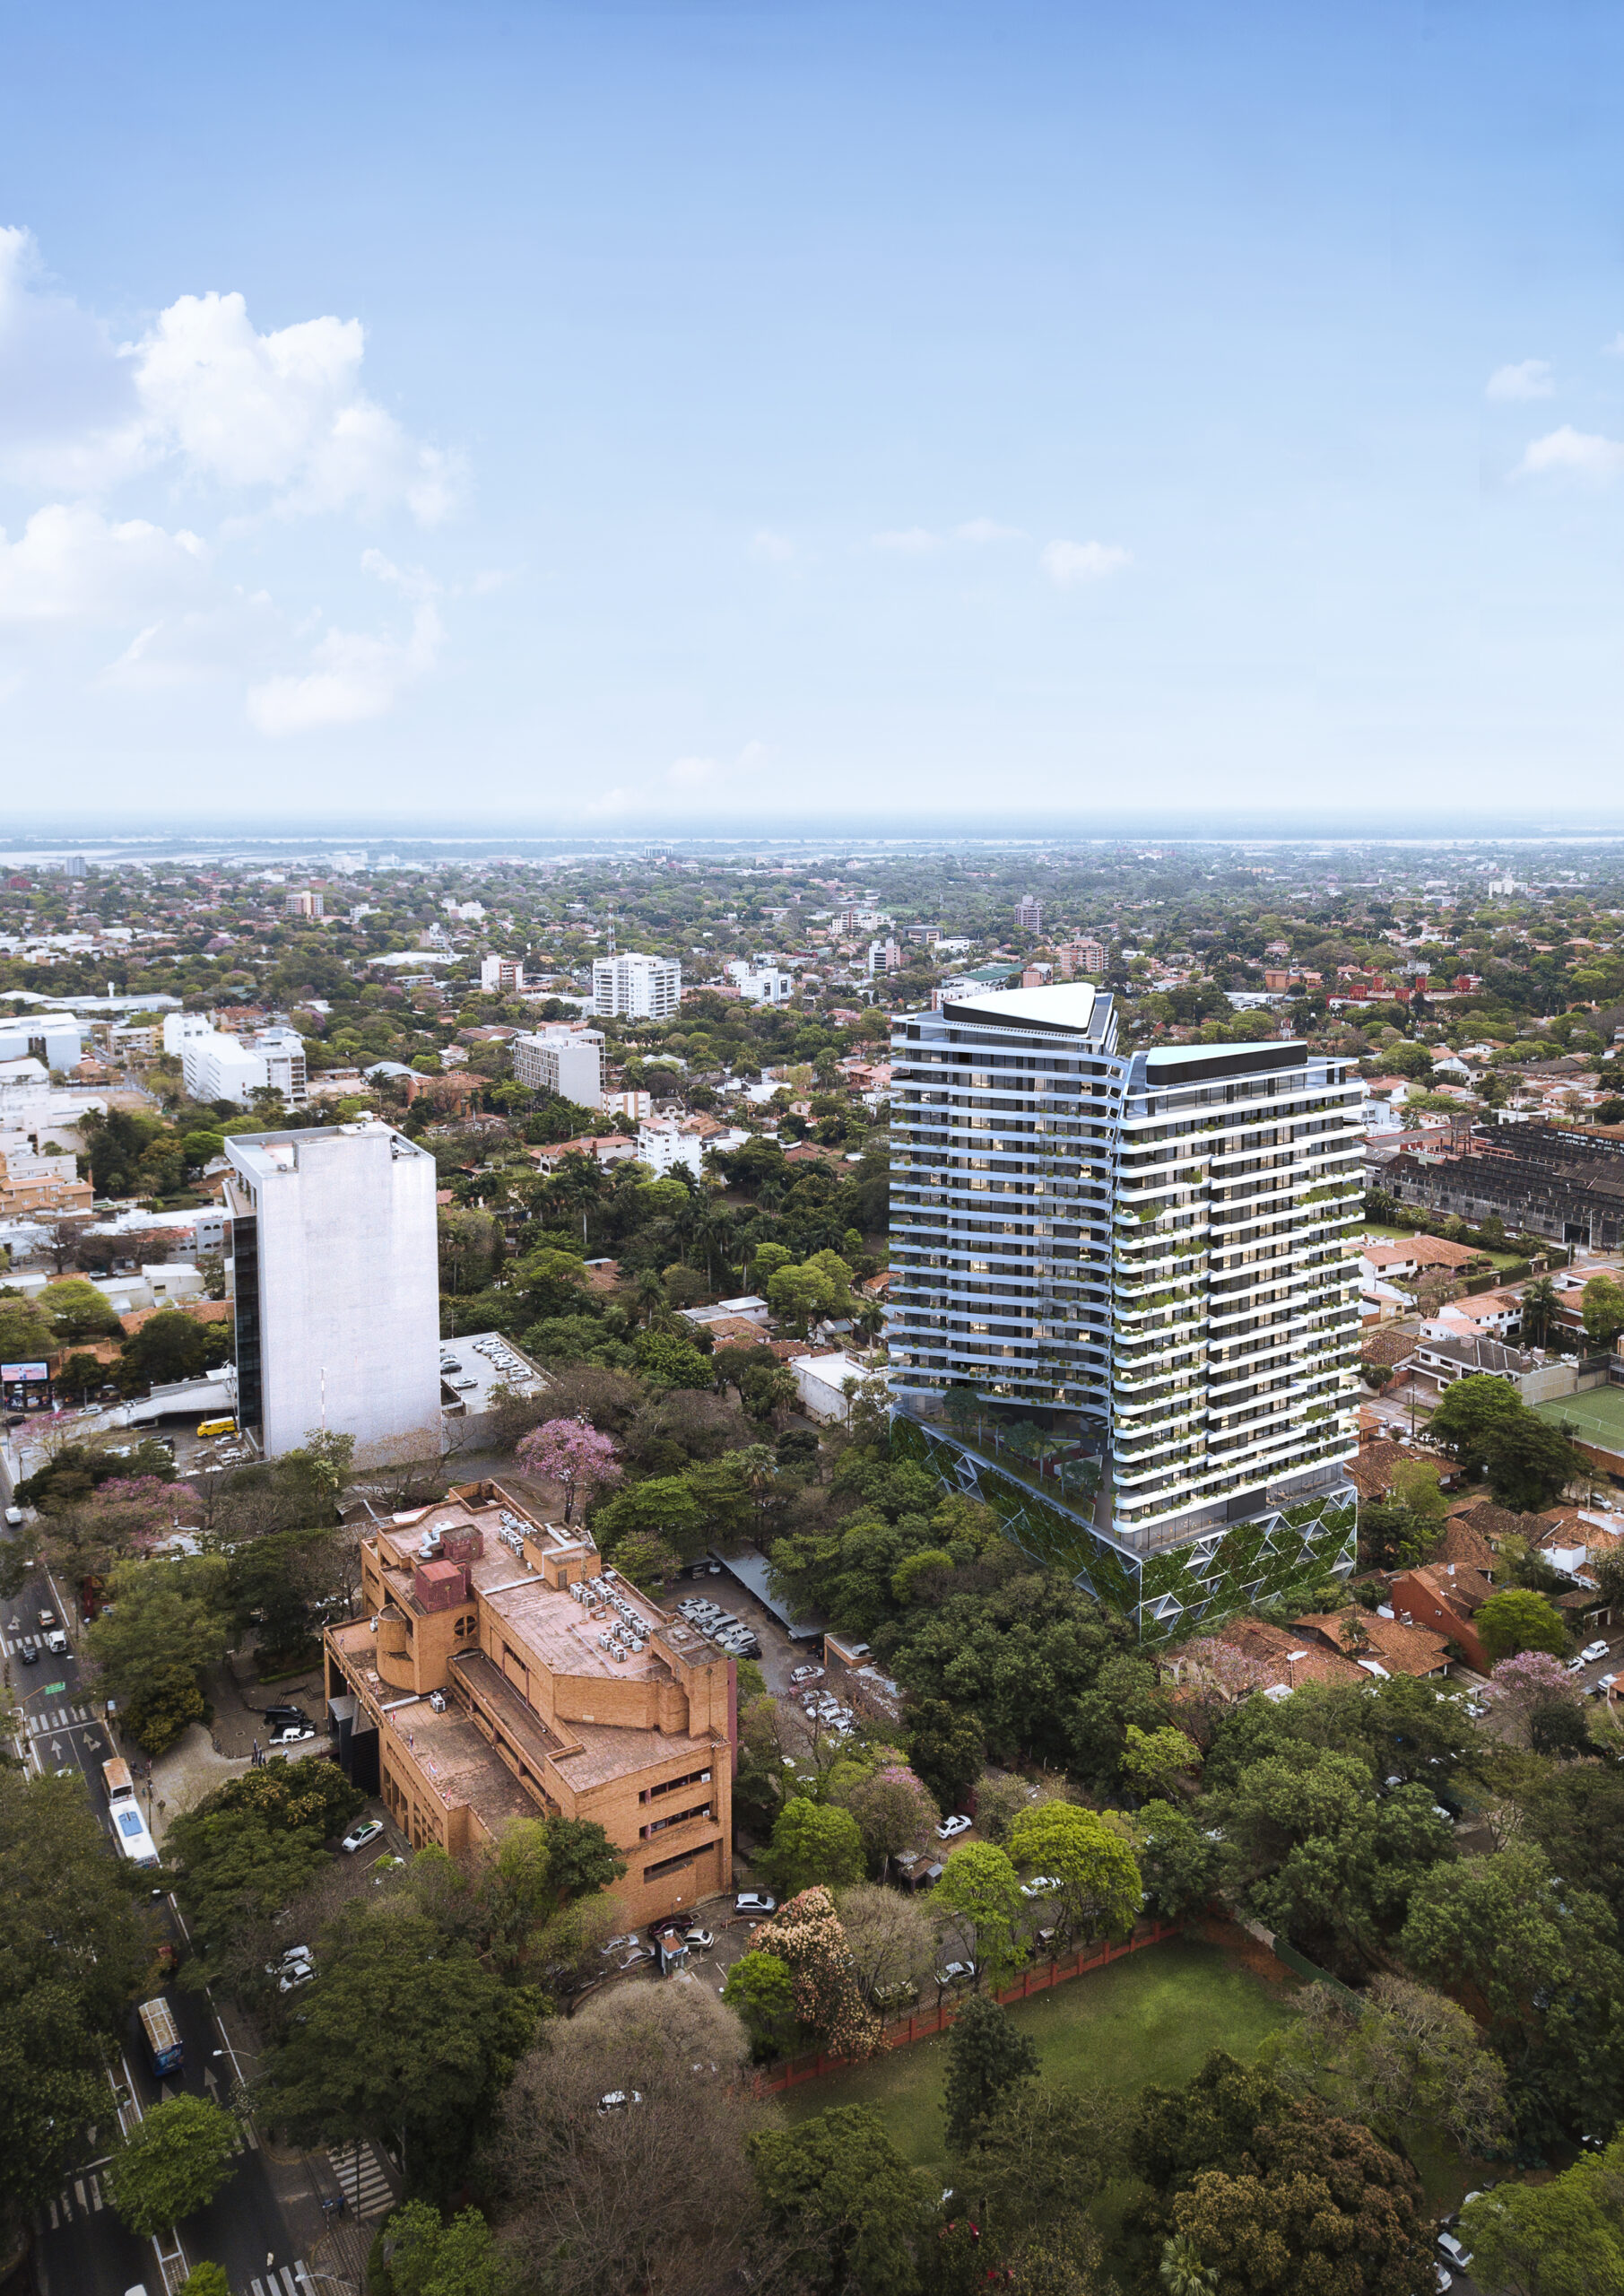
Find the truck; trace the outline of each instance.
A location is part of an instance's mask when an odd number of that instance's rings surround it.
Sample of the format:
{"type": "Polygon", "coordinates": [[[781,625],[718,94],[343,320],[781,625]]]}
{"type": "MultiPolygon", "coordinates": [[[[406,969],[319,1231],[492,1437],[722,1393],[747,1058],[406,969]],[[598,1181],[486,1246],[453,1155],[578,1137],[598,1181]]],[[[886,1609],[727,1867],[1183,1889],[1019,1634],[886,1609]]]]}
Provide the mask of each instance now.
{"type": "Polygon", "coordinates": [[[153,2075],[160,2078],[182,2068],[184,2062],[184,2046],[167,1998],[161,1996],[140,2005],[137,2013],[153,2075]]]}

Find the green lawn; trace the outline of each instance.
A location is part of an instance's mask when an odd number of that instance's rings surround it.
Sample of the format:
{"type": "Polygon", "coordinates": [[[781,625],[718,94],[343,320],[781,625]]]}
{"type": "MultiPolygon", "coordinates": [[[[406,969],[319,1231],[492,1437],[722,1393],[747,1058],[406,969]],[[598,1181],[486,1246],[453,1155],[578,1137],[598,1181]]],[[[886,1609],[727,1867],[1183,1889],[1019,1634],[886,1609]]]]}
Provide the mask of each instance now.
{"type": "MultiPolygon", "coordinates": [[[[1292,2012],[1259,1979],[1229,1961],[1218,1947],[1174,1938],[1010,2009],[1012,2019],[1035,2041],[1044,2078],[1066,2085],[1099,2085],[1134,2091],[1149,2083],[1176,2084],[1189,2079],[1214,2047],[1245,2060],[1292,2012]]],[[[787,2118],[795,2123],[838,2104],[865,2103],[879,2115],[899,2150],[916,2166],[946,2170],[941,2107],[948,2044],[945,2033],[899,2048],[864,2068],[805,2083],[778,2100],[787,2118]]]]}
{"type": "MultiPolygon", "coordinates": [[[[1362,1231],[1369,1239],[1407,1242],[1424,1235],[1424,1231],[1372,1222],[1367,1222],[1362,1231]]],[[[1495,1269],[1501,1270],[1522,1264],[1525,1256],[1511,1250],[1498,1251],[1488,1250],[1482,1255],[1490,1260],[1495,1269]]]]}
{"type": "Polygon", "coordinates": [[[1568,1420],[1578,1439],[1610,1451],[1624,1453],[1624,1389],[1605,1385],[1534,1406],[1542,1417],[1553,1422],[1568,1420]]]}

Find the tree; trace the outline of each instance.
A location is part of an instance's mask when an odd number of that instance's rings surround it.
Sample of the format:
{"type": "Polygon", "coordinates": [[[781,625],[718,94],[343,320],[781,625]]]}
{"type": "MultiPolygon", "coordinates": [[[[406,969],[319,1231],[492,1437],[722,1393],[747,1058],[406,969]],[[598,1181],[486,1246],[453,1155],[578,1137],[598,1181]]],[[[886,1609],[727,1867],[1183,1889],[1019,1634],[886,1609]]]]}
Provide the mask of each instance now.
{"type": "Polygon", "coordinates": [[[1492,1659],[1500,1660],[1518,1653],[1534,1651],[1558,1655],[1567,1652],[1569,1639],[1563,1621],[1545,1596],[1523,1587],[1498,1587],[1478,1609],[1473,1622],[1482,1645],[1492,1659]]]}
{"type": "Polygon", "coordinates": [[[1058,1883],[1063,1925],[1070,1935],[1091,1938],[1105,1935],[1122,1940],[1131,1934],[1143,1900],[1138,1865],[1127,1842],[1096,1813],[1069,1803],[1053,1801],[1020,1812],[1011,1827],[1008,1844],[1009,1858],[1017,1869],[1053,1876],[1058,1883]]]}
{"type": "Polygon", "coordinates": [[[911,1769],[900,1763],[889,1763],[842,1788],[837,1796],[855,1819],[865,1855],[884,1878],[892,1859],[907,1852],[922,1849],[932,1839],[941,1813],[934,1797],[911,1769]]]}
{"type": "Polygon", "coordinates": [[[947,2145],[951,2152],[962,2152],[977,2143],[1009,2090],[1037,2076],[1038,2055],[1030,2038],[1013,2026],[1003,2009],[986,1996],[976,1994],[964,2004],[950,2033],[944,2100],[947,2145]]]}
{"type": "Polygon", "coordinates": [[[1157,2276],[1168,2296],[1212,2296],[1219,2285],[1216,2269],[1204,2266],[1194,2242],[1183,2233],[1175,2233],[1163,2241],[1157,2276]]]}
{"type": "Polygon", "coordinates": [[[485,2174],[501,2205],[501,2244],[521,2296],[626,2296],[626,2291],[658,2291],[660,2296],[716,2296],[716,2291],[744,2284],[762,2230],[762,2211],[743,2143],[767,2120],[766,2109],[737,2083],[749,2043],[737,2014],[702,1987],[630,1985],[601,1991],[568,2018],[547,2022],[504,2098],[497,2135],[486,2156],[485,2174]],[[606,2095],[641,2100],[600,2110],[606,2095]]]}
{"type": "Polygon", "coordinates": [[[1126,2170],[1126,2107],[1120,2094],[1102,2088],[1073,2089],[1023,2080],[1005,2091],[984,2125],[956,2182],[979,2200],[986,2219],[1007,2242],[1030,2239],[1077,2223],[1107,2182],[1126,2170]]]}
{"type": "Polygon", "coordinates": [[[477,2208],[469,2207],[447,2222],[435,2207],[421,2200],[410,2200],[388,2219],[384,2236],[389,2250],[386,2296],[502,2296],[510,2284],[506,2260],[498,2253],[490,2224],[477,2208]]]}
{"type": "Polygon", "coordinates": [[[104,1292],[83,1277],[74,1277],[47,1286],[41,1303],[56,1326],[59,1341],[72,1344],[85,1339],[123,1334],[123,1325],[104,1292]]]}
{"type": "Polygon", "coordinates": [[[611,1842],[605,1830],[595,1821],[559,1818],[547,1821],[548,1879],[560,1904],[605,1890],[625,1874],[628,1867],[611,1842]]]}
{"type": "Polygon", "coordinates": [[[105,2173],[112,2205],[130,2231],[145,2239],[178,2224],[213,2200],[234,2171],[240,2137],[235,2118],[209,2098],[184,2094],[152,2108],[114,2150],[105,2173]]]}
{"type": "Polygon", "coordinates": [[[181,2287],[180,2296],[232,2296],[229,2280],[223,2266],[212,2260],[205,2260],[192,2267],[181,2287]]]}
{"type": "Polygon", "coordinates": [[[666,1583],[681,1568],[681,1560],[672,1547],[652,1531],[641,1530],[631,1533],[614,1548],[615,1564],[622,1576],[644,1591],[666,1583]]]}
{"type": "Polygon", "coordinates": [[[1577,1683],[1559,1660],[1545,1650],[1526,1649],[1495,1665],[1491,1677],[1490,1694],[1496,1703],[1515,1720],[1525,1738],[1531,1736],[1535,1718],[1554,1706],[1570,1707],[1576,1712],[1581,1709],[1583,1693],[1577,1683]]]}
{"type": "Polygon", "coordinates": [[[1463,2154],[1481,2156],[1501,2144],[1506,2132],[1505,2068],[1470,2014],[1445,1995],[1384,1973],[1374,1979],[1359,2010],[1322,1984],[1309,1987],[1300,1997],[1298,2016],[1281,2036],[1271,2063],[1276,2079],[1290,2090],[1312,2089],[1332,2110],[1368,2124],[1385,2141],[1413,2155],[1417,2141],[1442,2130],[1463,2154]]]}
{"type": "Polygon", "coordinates": [[[1193,1780],[1203,1761],[1202,1751],[1185,1733],[1169,1725],[1150,1734],[1129,1723],[1121,1766],[1136,1792],[1148,1797],[1165,1799],[1169,1787],[1181,1780],[1193,1780]]]}
{"type": "Polygon", "coordinates": [[[536,2005],[524,1988],[508,1987],[406,1901],[386,1900],[348,1903],[328,1932],[317,1979],[302,1990],[300,2019],[264,2063],[262,2103],[303,2144],[368,2135],[387,2139],[398,2152],[409,2181],[420,2188],[453,2189],[536,2026],[536,2005]],[[412,1984],[401,1987],[402,1969],[412,1971],[412,1984]]]}
{"type": "Polygon", "coordinates": [[[15,1293],[0,1290],[0,1356],[10,1361],[48,1358],[58,1344],[55,1322],[44,1307],[15,1293]]]}
{"type": "Polygon", "coordinates": [[[250,1979],[257,1976],[265,1930],[276,1912],[309,1884],[326,1862],[322,1842],[339,1832],[361,1806],[365,1796],[332,1763],[314,1761],[265,1766],[229,1780],[171,1822],[165,1847],[178,1897],[193,1935],[200,1966],[206,1975],[229,1969],[250,1979]]]}
{"type": "Polygon", "coordinates": [[[1182,1921],[1203,1910],[1212,1894],[1218,1868],[1218,1845],[1209,1838],[1209,1830],[1196,1822],[1187,1810],[1161,1801],[1150,1801],[1138,1813],[1139,1839],[1138,1859],[1146,1907],[1163,1921],[1182,1921]]]}
{"type": "Polygon", "coordinates": [[[974,1715],[961,1711],[944,1700],[927,1699],[910,1702],[907,1713],[908,1740],[911,1766],[943,1811],[959,1810],[973,1788],[984,1768],[986,1754],[984,1734],[974,1715]]]}
{"type": "Polygon", "coordinates": [[[115,1377],[122,1392],[132,1396],[152,1386],[194,1378],[205,1370],[230,1361],[232,1344],[230,1328],[221,1321],[203,1322],[178,1308],[153,1312],[124,1343],[115,1377]]]}
{"type": "Polygon", "coordinates": [[[1608,1274],[1597,1274],[1585,1283],[1581,1294],[1580,1311],[1587,1338],[1598,1352],[1610,1352],[1620,1335],[1624,1332],[1624,1287],[1608,1274]]]}
{"type": "Polygon", "coordinates": [[[126,2010],[150,1962],[153,1941],[145,1921],[126,1887],[124,1869],[108,1855],[106,1839],[77,1772],[29,1777],[14,1766],[0,1767],[0,1870],[5,1876],[5,1952],[0,1958],[0,2143],[6,2166],[0,2228],[58,2188],[65,2170],[84,2158],[82,2131],[106,2112],[104,2060],[121,2033],[126,2010]]]}
{"type": "Polygon", "coordinates": [[[344,1573],[334,1535],[322,1529],[286,1531],[236,1543],[228,1557],[224,1593],[238,1636],[257,1629],[261,1651],[271,1658],[303,1657],[319,1636],[319,1604],[340,1595],[344,1573]]]}
{"type": "Polygon", "coordinates": [[[774,1826],[771,1847],[763,1862],[780,1890],[788,1896],[818,1885],[837,1885],[859,1879],[864,1870],[864,1845],[857,1821],[847,1809],[817,1804],[797,1796],[785,1804],[774,1826]]]}
{"type": "Polygon", "coordinates": [[[1525,1285],[1521,1296],[1520,1321],[1522,1339],[1532,1345],[1541,1346],[1547,1338],[1550,1325],[1559,1310],[1560,1300],[1553,1278],[1544,1274],[1525,1285]]]}
{"type": "Polygon", "coordinates": [[[829,1891],[812,1887],[792,1898],[754,1932],[754,1950],[777,1955],[787,1964],[795,1981],[796,2013],[799,2022],[815,2031],[829,2052],[861,2060],[882,2048],[881,2025],[860,1998],[846,1935],[829,1891]]]}
{"type": "Polygon", "coordinates": [[[1325,2296],[1430,2296],[1437,2281],[1430,2244],[1418,2208],[1419,2185],[1410,2168],[1360,2126],[1330,2116],[1314,2100],[1298,2100],[1276,2121],[1258,2127],[1238,2170],[1205,2170],[1172,2203],[1176,2228],[1215,2270],[1225,2296],[1262,2296],[1288,2285],[1324,2292],[1325,2296]]]}
{"type": "Polygon", "coordinates": [[[634,1533],[658,1537],[683,1558],[703,1552],[707,1537],[700,1509],[684,1477],[670,1474],[651,1476],[614,1493],[598,1507],[593,1518],[593,1531],[605,1557],[616,1552],[620,1542],[634,1533]]]}
{"type": "Polygon", "coordinates": [[[745,2149],[770,2222],[787,2243],[789,2269],[796,2283],[824,2296],[915,2296],[919,2285],[913,2248],[926,2222],[922,2187],[875,2115],[864,2107],[830,2108],[792,2130],[762,2131],[747,2139],[745,2149]]]}
{"type": "Polygon", "coordinates": [[[990,1844],[968,1842],[950,1854],[932,1896],[932,1913],[939,1919],[945,1914],[956,1914],[972,1926],[980,1978],[996,1990],[1025,1959],[1024,1948],[1017,1942],[1015,1925],[1023,1907],[1015,1866],[1005,1852],[990,1844]]]}
{"type": "Polygon", "coordinates": [[[786,1962],[772,1953],[751,1951],[733,1963],[723,1989],[723,2001],[743,2017],[760,2054],[765,2056],[782,2055],[793,2048],[796,2035],[795,1980],[786,1962]]]}
{"type": "Polygon", "coordinates": [[[155,1753],[179,1734],[169,1725],[175,1712],[188,1706],[187,1689],[195,1691],[198,1670],[223,1657],[230,1630],[225,1603],[226,1564],[221,1557],[203,1555],[120,1563],[112,1573],[109,1587],[117,1607],[102,1612],[85,1632],[86,1646],[111,1689],[128,1708],[143,1717],[142,1743],[155,1753]]]}
{"type": "Polygon", "coordinates": [[[1490,1489],[1497,1502],[1512,1510],[1534,1513],[1556,1504],[1568,1483],[1585,1481],[1589,1471],[1572,1442],[1570,1428],[1555,1426],[1534,1412],[1522,1407],[1518,1417],[1508,1419],[1493,1433],[1489,1446],[1487,1468],[1490,1489]]]}
{"type": "Polygon", "coordinates": [[[1441,1399],[1429,1422],[1430,1433],[1475,1474],[1485,1467],[1493,1435],[1504,1422],[1525,1408],[1509,1384],[1489,1374],[1471,1374],[1453,1383],[1441,1399]]]}
{"type": "Polygon", "coordinates": [[[1624,2296],[1624,2143],[1616,2136],[1600,2158],[1585,2158],[1546,2185],[1504,2182],[1472,2197],[1462,2211],[1460,2238],[1472,2255],[1473,2275],[1486,2290],[1517,2296],[1624,2296]]]}
{"type": "Polygon", "coordinates": [[[586,1503],[620,1483],[624,1475],[616,1443],[584,1420],[552,1419],[543,1423],[519,1443],[515,1457],[525,1471],[541,1480],[562,1485],[565,1496],[565,1523],[570,1523],[578,1496],[586,1503]]]}
{"type": "Polygon", "coordinates": [[[863,2000],[882,2013],[896,2010],[916,1996],[935,1963],[935,1935],[925,1908],[915,1896],[873,1883],[860,1883],[843,1889],[838,1903],[853,1974],[863,2000]]]}

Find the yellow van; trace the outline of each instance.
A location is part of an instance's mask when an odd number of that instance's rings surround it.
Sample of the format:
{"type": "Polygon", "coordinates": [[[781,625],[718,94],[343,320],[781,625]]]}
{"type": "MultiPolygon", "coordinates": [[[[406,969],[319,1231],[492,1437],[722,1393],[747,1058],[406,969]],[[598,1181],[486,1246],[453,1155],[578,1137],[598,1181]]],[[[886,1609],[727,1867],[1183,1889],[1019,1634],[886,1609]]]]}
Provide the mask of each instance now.
{"type": "Polygon", "coordinates": [[[235,1435],[239,1431],[235,1419],[230,1417],[221,1417],[200,1422],[195,1431],[198,1439],[226,1435],[235,1435]]]}

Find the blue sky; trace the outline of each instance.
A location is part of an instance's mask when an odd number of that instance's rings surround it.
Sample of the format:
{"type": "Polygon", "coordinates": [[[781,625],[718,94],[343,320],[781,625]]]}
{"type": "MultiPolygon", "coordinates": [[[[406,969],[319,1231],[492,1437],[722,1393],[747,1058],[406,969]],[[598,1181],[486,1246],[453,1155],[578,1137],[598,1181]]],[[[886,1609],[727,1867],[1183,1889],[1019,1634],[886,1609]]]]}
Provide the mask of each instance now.
{"type": "Polygon", "coordinates": [[[0,776],[18,813],[399,813],[628,829],[816,818],[1089,819],[1187,808],[1245,813],[1619,817],[1624,478],[1624,19],[1602,6],[914,5],[300,5],[5,10],[0,151],[0,776]]]}

